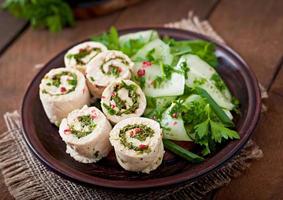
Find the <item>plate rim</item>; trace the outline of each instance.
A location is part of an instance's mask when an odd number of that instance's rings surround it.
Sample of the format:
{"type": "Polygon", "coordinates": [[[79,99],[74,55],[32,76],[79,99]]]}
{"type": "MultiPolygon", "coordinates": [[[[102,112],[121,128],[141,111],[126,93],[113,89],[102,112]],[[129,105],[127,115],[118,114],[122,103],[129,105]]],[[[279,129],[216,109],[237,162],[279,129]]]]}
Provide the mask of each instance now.
{"type": "MultiPolygon", "coordinates": [[[[188,177],[186,175],[188,171],[170,176],[154,179],[149,179],[140,181],[136,180],[126,181],[106,179],[89,175],[93,178],[83,178],[74,173],[67,172],[61,169],[63,168],[57,164],[58,161],[51,156],[47,159],[37,150],[38,146],[33,143],[27,131],[27,127],[28,125],[25,118],[25,106],[27,99],[28,93],[36,79],[48,65],[58,58],[62,53],[73,46],[89,39],[86,39],[75,43],[62,50],[49,60],[35,75],[27,88],[22,101],[21,112],[21,116],[24,140],[33,153],[46,166],[65,178],[81,183],[119,189],[137,189],[158,187],[176,184],[186,181],[191,181],[197,178],[205,175],[211,171],[219,168],[234,156],[246,143],[252,134],[259,120],[261,107],[260,108],[261,103],[260,92],[258,82],[254,73],[247,63],[243,60],[239,54],[226,45],[219,42],[209,37],[202,34],[190,31],[173,28],[167,28],[156,26],[149,26],[145,27],[135,27],[123,29],[119,29],[119,32],[125,32],[129,33],[144,30],[153,29],[159,31],[177,32],[189,35],[193,37],[210,41],[214,43],[219,49],[219,47],[223,50],[228,52],[230,56],[233,56],[237,61],[241,63],[249,76],[251,84],[250,87],[255,91],[255,104],[254,117],[249,124],[249,128],[245,131],[247,132],[241,140],[234,141],[230,141],[229,144],[236,143],[232,149],[221,159],[215,165],[211,165],[195,174],[188,177]]],[[[220,151],[226,148],[226,147],[220,150],[220,151]]]]}

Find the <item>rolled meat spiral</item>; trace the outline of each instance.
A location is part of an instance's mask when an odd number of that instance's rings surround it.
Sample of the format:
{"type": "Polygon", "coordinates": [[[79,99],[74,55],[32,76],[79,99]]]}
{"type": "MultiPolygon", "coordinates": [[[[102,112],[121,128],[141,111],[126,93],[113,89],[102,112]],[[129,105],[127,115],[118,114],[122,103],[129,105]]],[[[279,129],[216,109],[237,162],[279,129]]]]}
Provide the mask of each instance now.
{"type": "Polygon", "coordinates": [[[132,117],[121,121],[117,124],[114,127],[110,133],[110,141],[115,151],[116,157],[118,162],[125,170],[139,172],[148,173],[153,170],[154,170],[161,164],[164,154],[164,150],[162,140],[162,131],[158,122],[150,119],[139,117],[132,117]]]}
{"type": "Polygon", "coordinates": [[[138,117],[142,115],[146,107],[146,99],[144,94],[140,87],[137,84],[130,80],[119,80],[113,82],[108,86],[104,89],[101,99],[101,106],[103,111],[109,120],[113,123],[117,123],[122,120],[131,117],[138,117]]]}
{"type": "Polygon", "coordinates": [[[116,80],[127,79],[131,79],[131,71],[134,65],[134,64],[127,55],[123,54],[122,52],[118,51],[111,50],[111,51],[102,52],[89,62],[87,65],[86,73],[87,81],[91,94],[96,97],[100,98],[104,89],[112,82],[116,80]]]}
{"type": "Polygon", "coordinates": [[[85,78],[82,73],[75,69],[60,68],[56,68],[51,70],[44,76],[39,87],[40,88],[39,93],[42,104],[47,116],[52,123],[59,125],[62,119],[66,117],[68,113],[75,109],[80,108],[85,105],[89,104],[90,99],[90,95],[87,87],[85,78]]]}
{"type": "Polygon", "coordinates": [[[95,107],[90,107],[84,106],[83,108],[72,111],[67,117],[68,118],[63,119],[60,125],[59,132],[62,139],[67,144],[67,148],[66,152],[70,154],[74,159],[80,162],[87,163],[97,162],[99,160],[103,157],[106,157],[112,148],[109,141],[109,134],[112,128],[109,122],[101,111],[95,107]]]}
{"type": "Polygon", "coordinates": [[[91,60],[100,53],[106,51],[107,51],[107,47],[101,43],[89,41],[87,41],[79,44],[73,47],[65,54],[64,59],[65,66],[68,68],[73,68],[77,69],[83,73],[85,73],[86,67],[86,66],[90,61],[91,60]]]}

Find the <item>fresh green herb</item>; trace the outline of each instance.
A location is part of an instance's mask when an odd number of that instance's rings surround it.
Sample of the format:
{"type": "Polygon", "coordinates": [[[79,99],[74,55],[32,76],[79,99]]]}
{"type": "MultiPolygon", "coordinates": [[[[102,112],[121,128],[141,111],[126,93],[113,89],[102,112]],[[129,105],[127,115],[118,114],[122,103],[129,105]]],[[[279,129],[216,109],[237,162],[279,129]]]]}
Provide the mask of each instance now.
{"type": "Polygon", "coordinates": [[[152,63],[153,64],[155,64],[160,65],[162,62],[162,60],[159,55],[156,55],[156,49],[154,48],[150,50],[149,50],[144,57],[139,57],[133,58],[135,62],[139,62],[148,61],[152,63]]]}
{"type": "Polygon", "coordinates": [[[107,46],[108,49],[117,50],[121,49],[120,48],[119,41],[119,35],[117,29],[115,27],[111,27],[109,31],[109,32],[104,33],[98,36],[93,36],[91,39],[94,41],[100,42],[107,46]]]}
{"type": "Polygon", "coordinates": [[[211,104],[210,99],[207,99],[207,96],[203,96],[203,97],[197,100],[192,102],[188,105],[186,105],[187,109],[185,113],[183,113],[183,118],[186,124],[187,130],[188,132],[192,133],[191,136],[194,142],[204,147],[202,152],[204,156],[208,154],[213,150],[216,143],[220,143],[224,140],[231,139],[239,139],[239,136],[237,132],[226,127],[231,125],[231,119],[228,124],[227,121],[223,121],[223,116],[218,113],[219,109],[223,112],[221,108],[217,107],[215,112],[215,104],[211,104]]]}
{"type": "Polygon", "coordinates": [[[179,156],[189,161],[194,163],[198,163],[204,161],[204,158],[187,150],[183,148],[171,141],[167,139],[163,139],[163,143],[165,147],[165,148],[179,156]]]}
{"type": "Polygon", "coordinates": [[[156,104],[157,106],[156,102],[156,98],[151,97],[147,96],[146,99],[147,103],[147,107],[152,108],[156,108],[156,104]]]}
{"type": "Polygon", "coordinates": [[[146,81],[145,78],[146,77],[135,76],[136,75],[132,76],[132,80],[138,84],[143,90],[145,86],[146,81]]]}
{"type": "Polygon", "coordinates": [[[212,133],[212,138],[215,142],[220,143],[222,142],[222,139],[226,139],[224,140],[231,139],[238,139],[240,138],[238,133],[236,131],[232,130],[229,129],[225,127],[222,123],[218,123],[211,120],[210,121],[210,125],[212,133]]]}
{"type": "Polygon", "coordinates": [[[206,155],[210,153],[214,150],[216,144],[228,139],[238,139],[239,137],[237,132],[228,128],[233,123],[229,118],[229,123],[225,120],[223,122],[223,113],[219,115],[219,110],[224,111],[219,107],[215,108],[214,104],[210,102],[210,99],[207,99],[207,95],[204,95],[196,89],[190,89],[189,93],[195,95],[195,98],[191,98],[191,100],[187,101],[188,96],[182,96],[173,102],[174,103],[169,113],[171,117],[177,118],[181,117],[184,122],[186,131],[189,137],[192,138],[194,143],[198,144],[203,147],[202,155],[206,155]],[[199,94],[197,97],[195,93],[199,94]]]}
{"type": "Polygon", "coordinates": [[[162,40],[167,43],[170,47],[171,48],[171,52],[174,56],[178,58],[183,55],[186,54],[193,54],[197,55],[202,59],[215,68],[218,64],[217,58],[215,54],[215,45],[212,43],[206,41],[200,40],[177,41],[171,38],[166,37],[168,38],[162,40]]]}
{"type": "Polygon", "coordinates": [[[154,55],[155,51],[155,49],[153,49],[149,51],[146,56],[146,60],[152,62],[152,63],[156,63],[159,62],[159,58],[158,60],[154,55]]]}
{"type": "Polygon", "coordinates": [[[121,51],[131,57],[132,56],[136,54],[138,50],[142,48],[145,44],[146,43],[142,40],[140,39],[132,39],[122,44],[120,48],[121,51]]]}
{"type": "Polygon", "coordinates": [[[169,113],[171,117],[176,118],[179,116],[180,116],[181,113],[186,111],[187,109],[188,108],[184,105],[184,101],[180,99],[174,102],[174,106],[171,108],[170,113],[169,113]]]}
{"type": "Polygon", "coordinates": [[[154,88],[158,88],[161,87],[162,83],[166,82],[165,81],[165,79],[164,78],[160,76],[156,76],[156,77],[153,81],[152,83],[154,88]]]}
{"type": "Polygon", "coordinates": [[[171,105],[172,101],[174,101],[175,97],[152,97],[146,96],[147,104],[147,108],[144,114],[144,116],[155,120],[159,122],[161,121],[162,115],[165,110],[171,105]]]}
{"type": "Polygon", "coordinates": [[[31,25],[36,28],[41,27],[46,27],[52,32],[57,32],[61,30],[65,26],[72,26],[74,23],[74,19],[72,11],[69,5],[65,1],[61,0],[43,0],[45,1],[39,0],[40,1],[34,0],[5,0],[2,6],[5,10],[7,10],[16,17],[24,19],[30,21],[31,25]]]}
{"type": "Polygon", "coordinates": [[[210,79],[214,82],[215,86],[221,91],[226,90],[224,89],[228,89],[227,88],[224,82],[221,78],[217,73],[214,73],[210,79]]]}
{"type": "Polygon", "coordinates": [[[162,40],[163,42],[170,46],[175,43],[175,40],[172,38],[166,35],[162,38],[162,40]]]}
{"type": "Polygon", "coordinates": [[[159,64],[161,68],[162,73],[161,76],[155,76],[157,77],[153,80],[153,84],[154,88],[158,88],[162,86],[162,84],[171,79],[172,75],[172,73],[176,72],[177,73],[182,73],[182,72],[177,70],[173,67],[170,65],[165,64],[161,62],[159,62],[159,64]]]}
{"type": "Polygon", "coordinates": [[[234,125],[234,124],[230,119],[225,113],[213,99],[205,90],[199,87],[196,87],[196,90],[199,95],[205,98],[215,113],[219,118],[226,126],[233,127],[234,125]]]}
{"type": "Polygon", "coordinates": [[[186,80],[188,77],[188,73],[190,69],[187,64],[188,63],[184,61],[183,63],[182,61],[181,65],[180,63],[181,69],[185,77],[186,80]]]}
{"type": "Polygon", "coordinates": [[[203,146],[204,146],[203,152],[203,155],[207,155],[207,154],[211,153],[211,144],[215,143],[219,143],[224,142],[221,140],[235,139],[239,139],[239,135],[236,131],[226,128],[222,123],[216,122],[209,118],[208,119],[201,123],[195,126],[195,142],[203,146]]]}

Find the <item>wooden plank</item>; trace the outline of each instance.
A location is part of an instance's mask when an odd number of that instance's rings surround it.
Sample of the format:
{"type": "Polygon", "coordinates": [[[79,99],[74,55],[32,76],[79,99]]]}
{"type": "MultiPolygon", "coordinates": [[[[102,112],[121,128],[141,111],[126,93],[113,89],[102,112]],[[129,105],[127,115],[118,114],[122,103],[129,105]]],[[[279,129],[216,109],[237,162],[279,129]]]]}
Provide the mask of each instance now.
{"type": "MultiPolygon", "coordinates": [[[[12,45],[0,59],[0,72],[5,78],[0,79],[1,90],[0,91],[0,114],[0,134],[4,132],[6,129],[2,115],[8,111],[12,111],[20,108],[21,101],[28,84],[32,79],[39,69],[35,67],[39,64],[45,63],[59,52],[70,45],[88,37],[91,35],[107,30],[119,15],[121,12],[117,12],[103,17],[98,17],[94,19],[83,21],[79,21],[74,28],[65,29],[61,32],[57,33],[51,33],[46,30],[33,30],[30,28],[12,45]]],[[[0,177],[0,193],[4,199],[13,199],[8,192],[7,188],[4,185],[2,174],[0,177]]]]}
{"type": "Polygon", "coordinates": [[[283,157],[282,152],[283,136],[282,132],[283,112],[283,97],[273,93],[271,93],[270,98],[265,102],[268,107],[268,112],[265,113],[260,121],[257,129],[254,134],[254,138],[257,143],[264,152],[264,156],[262,159],[253,162],[250,168],[245,171],[243,175],[236,179],[235,179],[227,186],[218,191],[214,199],[217,200],[227,199],[232,200],[248,200],[255,199],[259,200],[272,199],[283,199],[282,187],[283,181],[283,157]]]}
{"type": "Polygon", "coordinates": [[[116,27],[122,28],[142,26],[157,25],[162,25],[166,23],[176,21],[186,17],[188,15],[188,11],[192,10],[196,14],[201,18],[205,18],[209,14],[211,10],[217,2],[217,0],[206,1],[192,0],[148,0],[129,8],[123,12],[115,24],[116,27]]]}
{"type": "MultiPolygon", "coordinates": [[[[0,10],[0,51],[0,55],[4,52],[7,47],[18,37],[27,26],[27,22],[26,21],[17,19],[11,15],[7,12],[6,12],[1,9],[0,10]]],[[[4,1],[5,0],[0,0],[0,4],[1,6],[4,1]]]]}
{"type": "Polygon", "coordinates": [[[107,30],[120,13],[116,12],[114,14],[96,18],[91,20],[81,21],[73,28],[64,29],[62,32],[56,33],[51,33],[46,30],[34,30],[30,28],[16,41],[14,45],[10,47],[0,61],[0,74],[5,74],[6,79],[0,79],[1,90],[0,95],[6,98],[0,98],[0,105],[2,105],[0,109],[0,116],[6,111],[19,108],[21,99],[29,82],[30,82],[38,70],[36,66],[45,63],[65,48],[72,44],[84,39],[94,34],[107,30]]]}
{"type": "Polygon", "coordinates": [[[227,42],[232,48],[239,52],[251,67],[256,74],[260,82],[267,86],[271,80],[274,71],[278,63],[283,51],[283,11],[283,1],[273,0],[266,1],[264,0],[238,0],[236,1],[224,0],[219,3],[209,19],[209,20],[215,29],[227,42]]]}

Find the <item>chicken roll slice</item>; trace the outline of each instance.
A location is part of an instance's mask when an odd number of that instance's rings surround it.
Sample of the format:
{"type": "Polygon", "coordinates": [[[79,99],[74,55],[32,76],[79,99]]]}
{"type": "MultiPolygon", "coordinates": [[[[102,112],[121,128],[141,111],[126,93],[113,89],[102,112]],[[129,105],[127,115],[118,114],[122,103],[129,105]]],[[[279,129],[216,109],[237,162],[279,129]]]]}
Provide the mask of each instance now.
{"type": "Polygon", "coordinates": [[[89,41],[87,41],[79,44],[73,47],[65,54],[64,58],[65,66],[68,68],[73,68],[77,69],[83,73],[85,73],[86,68],[86,64],[88,64],[90,60],[91,60],[100,53],[106,51],[108,51],[107,50],[106,46],[101,43],[89,41]]]}
{"type": "Polygon", "coordinates": [[[111,51],[102,52],[93,59],[87,64],[86,75],[89,88],[92,95],[97,97],[101,97],[102,93],[106,86],[108,86],[112,82],[116,80],[127,79],[131,79],[131,71],[134,65],[134,64],[127,55],[123,54],[122,52],[118,51],[111,50],[111,51]]]}
{"type": "Polygon", "coordinates": [[[148,173],[153,170],[154,170],[161,164],[164,154],[164,150],[162,140],[162,131],[158,122],[150,119],[139,117],[132,117],[121,121],[117,124],[114,127],[110,133],[110,141],[115,151],[116,157],[118,162],[125,170],[139,172],[148,173]]]}
{"type": "Polygon", "coordinates": [[[117,123],[122,120],[131,117],[138,117],[143,114],[146,107],[146,99],[144,94],[140,87],[137,84],[130,80],[119,80],[111,83],[104,91],[102,95],[101,102],[101,106],[103,111],[109,120],[113,123],[117,123]]]}
{"type": "Polygon", "coordinates": [[[61,68],[56,68],[58,69],[53,69],[48,72],[41,81],[39,93],[40,93],[40,99],[41,101],[47,116],[52,123],[59,125],[62,119],[66,117],[72,110],[80,108],[90,102],[90,95],[86,83],[85,78],[83,74],[77,70],[73,69],[61,68]]]}
{"type": "Polygon", "coordinates": [[[70,154],[74,159],[80,162],[87,163],[97,162],[99,160],[103,157],[106,157],[111,149],[112,148],[109,141],[109,134],[112,128],[109,122],[101,111],[95,107],[89,107],[85,106],[81,109],[78,109],[73,111],[69,114],[67,118],[63,119],[59,129],[60,136],[67,145],[67,149],[66,152],[70,154]]]}

